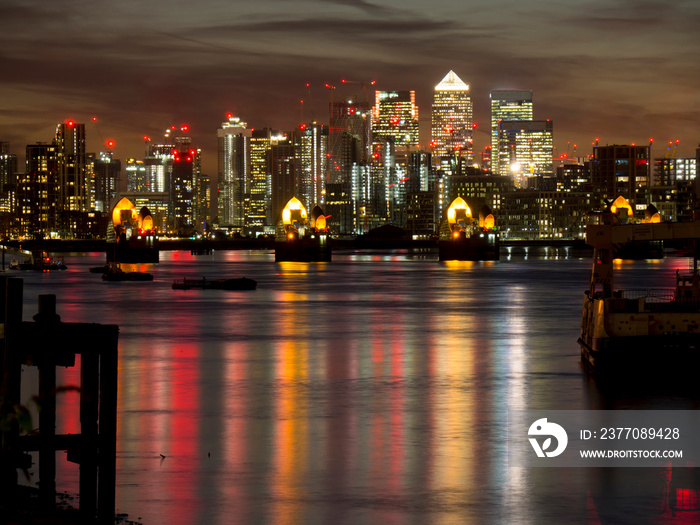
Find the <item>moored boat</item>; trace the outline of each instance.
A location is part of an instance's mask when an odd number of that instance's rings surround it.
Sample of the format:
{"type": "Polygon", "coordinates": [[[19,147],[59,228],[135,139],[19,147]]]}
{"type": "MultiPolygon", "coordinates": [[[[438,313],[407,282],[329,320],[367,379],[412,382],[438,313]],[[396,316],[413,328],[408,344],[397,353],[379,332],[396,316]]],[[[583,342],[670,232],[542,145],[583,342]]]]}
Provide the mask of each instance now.
{"type": "Polygon", "coordinates": [[[257,286],[257,281],[243,277],[241,278],[207,280],[206,278],[198,279],[185,279],[173,281],[172,289],[188,290],[191,289],[209,289],[232,290],[255,290],[257,286]]]}
{"type": "Polygon", "coordinates": [[[102,275],[103,280],[112,282],[119,281],[153,281],[153,275],[145,272],[131,271],[127,272],[121,269],[120,265],[116,263],[112,263],[102,275]]]}
{"type": "Polygon", "coordinates": [[[583,361],[598,371],[623,368],[627,369],[643,367],[660,369],[668,367],[683,368],[693,363],[700,364],[700,274],[698,270],[697,252],[693,258],[692,268],[686,271],[677,270],[675,287],[668,289],[630,290],[615,289],[613,282],[613,262],[616,246],[636,241],[650,241],[670,239],[700,239],[700,222],[672,223],[621,224],[608,211],[590,215],[587,230],[587,242],[594,247],[594,257],[589,290],[585,291],[582,314],[581,335],[579,339],[583,361]]]}

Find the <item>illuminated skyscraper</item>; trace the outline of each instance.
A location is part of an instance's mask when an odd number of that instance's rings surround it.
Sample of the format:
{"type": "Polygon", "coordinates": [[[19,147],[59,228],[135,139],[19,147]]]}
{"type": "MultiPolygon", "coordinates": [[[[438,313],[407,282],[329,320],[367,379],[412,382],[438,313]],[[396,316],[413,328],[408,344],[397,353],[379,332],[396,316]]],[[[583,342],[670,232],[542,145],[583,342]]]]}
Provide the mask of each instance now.
{"type": "Polygon", "coordinates": [[[217,131],[218,143],[218,183],[219,187],[218,218],[221,225],[232,228],[234,232],[242,233],[245,225],[245,200],[249,194],[248,181],[250,174],[250,141],[252,134],[252,130],[247,128],[247,124],[236,117],[229,115],[228,120],[222,123],[221,128],[217,131]]]}
{"type": "Polygon", "coordinates": [[[172,174],[170,192],[171,208],[169,212],[171,217],[170,221],[174,230],[185,235],[190,235],[195,228],[195,190],[197,177],[201,171],[201,150],[193,149],[190,137],[178,137],[173,151],[172,174]]]}
{"type": "Polygon", "coordinates": [[[451,156],[456,152],[460,152],[470,162],[473,155],[473,107],[470,95],[470,88],[451,70],[435,88],[432,107],[431,120],[431,142],[433,157],[436,167],[440,168],[441,161],[451,156]]]}
{"type": "Polygon", "coordinates": [[[111,212],[110,204],[116,195],[118,188],[117,186],[120,179],[121,169],[121,162],[113,157],[113,152],[100,152],[99,157],[94,160],[93,168],[94,180],[94,209],[101,212],[111,212]]]}
{"type": "Polygon", "coordinates": [[[34,237],[43,238],[56,231],[58,218],[59,192],[58,163],[57,149],[55,144],[40,143],[26,146],[26,172],[20,175],[17,186],[17,198],[18,232],[21,237],[34,237]]]}
{"type": "Polygon", "coordinates": [[[372,131],[374,143],[391,137],[396,146],[404,146],[417,147],[419,143],[419,120],[418,107],[415,102],[415,91],[375,91],[375,105],[373,109],[372,131]]]}
{"type": "Polygon", "coordinates": [[[513,176],[516,187],[521,188],[528,187],[527,181],[530,177],[553,174],[553,125],[550,120],[542,121],[509,121],[501,120],[498,124],[498,162],[499,170],[497,174],[503,176],[513,176]]]}
{"type": "MultiPolygon", "coordinates": [[[[316,205],[320,205],[323,209],[325,202],[325,175],[327,171],[328,161],[327,153],[328,149],[328,127],[312,123],[297,128],[294,132],[294,142],[297,153],[297,195],[307,209],[312,209],[316,205]]],[[[282,208],[291,196],[285,200],[281,198],[282,208]]],[[[275,206],[272,210],[276,215],[275,206]]],[[[276,197],[273,190],[273,199],[276,197]]]]}
{"type": "Polygon", "coordinates": [[[372,117],[371,108],[363,93],[359,98],[350,98],[340,102],[334,102],[330,106],[329,155],[327,184],[332,184],[334,198],[327,201],[327,213],[332,216],[328,223],[331,229],[342,234],[349,234],[357,231],[358,221],[358,203],[361,197],[363,180],[368,177],[371,145],[372,117]]]}
{"type": "Polygon", "coordinates": [[[495,174],[501,174],[503,171],[499,165],[499,160],[500,156],[498,152],[499,136],[499,128],[498,126],[500,121],[529,121],[533,120],[533,114],[532,91],[512,91],[500,90],[498,91],[492,91],[490,95],[491,101],[491,171],[495,174]]]}
{"type": "Polygon", "coordinates": [[[78,124],[70,119],[64,123],[58,125],[56,131],[56,147],[59,189],[59,213],[66,212],[86,212],[88,203],[86,193],[87,184],[86,173],[85,128],[84,124],[78,124]]]}

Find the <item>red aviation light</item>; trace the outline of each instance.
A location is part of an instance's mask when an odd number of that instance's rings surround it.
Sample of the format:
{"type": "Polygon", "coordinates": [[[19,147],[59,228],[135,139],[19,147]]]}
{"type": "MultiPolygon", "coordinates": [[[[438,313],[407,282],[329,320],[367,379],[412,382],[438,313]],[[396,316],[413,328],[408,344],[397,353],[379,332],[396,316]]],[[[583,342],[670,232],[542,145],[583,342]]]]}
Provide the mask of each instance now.
{"type": "Polygon", "coordinates": [[[151,141],[151,138],[148,136],[144,135],[143,138],[144,141],[149,142],[151,141]]]}
{"type": "Polygon", "coordinates": [[[106,146],[109,148],[113,148],[115,145],[115,141],[111,139],[108,139],[106,142],[106,146]]]}
{"type": "Polygon", "coordinates": [[[97,121],[97,117],[95,116],[93,116],[92,119],[93,122],[96,122],[97,121]]]}
{"type": "Polygon", "coordinates": [[[75,122],[72,120],[67,120],[66,123],[67,126],[71,128],[75,126],[75,122]]]}
{"type": "Polygon", "coordinates": [[[229,112],[229,113],[226,114],[226,118],[230,120],[231,119],[233,118],[233,114],[229,112]]]}
{"type": "Polygon", "coordinates": [[[472,124],[472,129],[476,129],[477,128],[477,124],[478,123],[474,122],[472,124]]]}
{"type": "Polygon", "coordinates": [[[183,124],[180,129],[182,130],[180,131],[185,131],[185,132],[189,130],[189,126],[183,124]]]}
{"type": "Polygon", "coordinates": [[[175,162],[180,162],[181,158],[178,156],[177,156],[174,158],[175,162]]]}
{"type": "Polygon", "coordinates": [[[170,129],[172,130],[176,130],[176,126],[172,125],[170,129]]]}
{"type": "Polygon", "coordinates": [[[190,149],[188,153],[189,153],[190,156],[194,156],[196,153],[197,152],[193,149],[190,149]]]}
{"type": "Polygon", "coordinates": [[[187,158],[186,156],[186,161],[189,162],[193,161],[192,160],[192,157],[188,156],[187,158]]]}
{"type": "Polygon", "coordinates": [[[304,124],[300,124],[299,127],[300,130],[304,130],[306,129],[306,125],[304,124]]]}
{"type": "Polygon", "coordinates": [[[354,107],[353,107],[349,108],[350,115],[351,114],[355,114],[356,110],[354,107]]]}

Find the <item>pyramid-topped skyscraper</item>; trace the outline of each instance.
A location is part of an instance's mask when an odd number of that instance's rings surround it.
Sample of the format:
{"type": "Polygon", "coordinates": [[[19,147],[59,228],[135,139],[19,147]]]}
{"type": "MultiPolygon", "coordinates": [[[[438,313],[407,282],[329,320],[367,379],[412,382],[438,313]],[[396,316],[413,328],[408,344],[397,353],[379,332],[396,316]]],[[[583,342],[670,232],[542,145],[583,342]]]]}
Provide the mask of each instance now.
{"type": "Polygon", "coordinates": [[[451,70],[435,88],[432,109],[432,134],[431,144],[433,153],[434,163],[441,170],[448,169],[449,157],[460,157],[470,163],[473,156],[472,134],[473,114],[473,107],[470,95],[470,88],[451,70]]]}

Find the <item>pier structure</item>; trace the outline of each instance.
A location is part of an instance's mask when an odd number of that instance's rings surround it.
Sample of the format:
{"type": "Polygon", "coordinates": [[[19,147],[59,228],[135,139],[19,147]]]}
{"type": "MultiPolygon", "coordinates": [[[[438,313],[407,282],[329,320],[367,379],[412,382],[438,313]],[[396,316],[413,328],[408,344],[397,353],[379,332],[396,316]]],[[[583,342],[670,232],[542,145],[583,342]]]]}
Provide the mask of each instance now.
{"type": "Polygon", "coordinates": [[[498,260],[500,256],[499,234],[496,229],[494,215],[488,206],[484,205],[480,211],[478,219],[473,218],[470,208],[464,199],[457,196],[446,211],[446,219],[442,223],[440,229],[440,237],[438,245],[440,261],[449,260],[468,260],[472,261],[485,260],[498,260]]]}
{"type": "Polygon", "coordinates": [[[81,522],[114,523],[115,497],[118,351],[118,326],[89,323],[63,323],[56,314],[56,295],[40,295],[38,312],[29,323],[22,320],[23,280],[16,278],[0,278],[0,319],[1,324],[0,355],[0,444],[0,508],[7,512],[15,507],[19,492],[18,469],[27,470],[32,466],[32,457],[28,452],[38,452],[39,489],[38,493],[39,513],[49,516],[56,510],[56,450],[67,450],[67,460],[80,465],[79,488],[79,512],[81,522]],[[80,434],[56,434],[57,395],[66,390],[79,390],[80,434]],[[26,421],[30,412],[21,402],[22,366],[38,368],[38,392],[33,393],[39,410],[38,430],[34,430],[35,423],[26,421]],[[80,386],[57,385],[56,367],[76,367],[76,356],[80,356],[80,386]]]}
{"type": "Polygon", "coordinates": [[[318,206],[314,208],[310,222],[305,206],[297,198],[293,196],[282,211],[282,219],[275,244],[275,262],[285,261],[306,262],[330,262],[332,257],[330,245],[328,243],[328,230],[326,222],[326,217],[318,206]]]}

